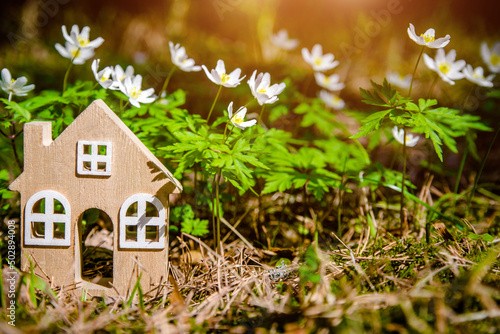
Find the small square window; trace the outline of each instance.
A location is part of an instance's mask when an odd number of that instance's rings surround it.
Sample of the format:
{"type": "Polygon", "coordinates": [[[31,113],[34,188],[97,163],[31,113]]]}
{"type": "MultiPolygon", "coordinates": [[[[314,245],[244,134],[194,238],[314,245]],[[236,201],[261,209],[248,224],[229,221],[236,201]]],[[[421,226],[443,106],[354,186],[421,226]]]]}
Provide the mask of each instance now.
{"type": "Polygon", "coordinates": [[[126,228],[126,241],[130,241],[137,242],[137,225],[128,225],[126,228]]]}
{"type": "Polygon", "coordinates": [[[107,164],[104,162],[98,162],[97,165],[97,170],[100,171],[105,171],[106,169],[107,164]]]}
{"type": "Polygon", "coordinates": [[[111,174],[112,142],[94,141],[88,141],[80,140],[77,144],[77,173],[81,175],[110,176],[111,174]]]}
{"type": "Polygon", "coordinates": [[[150,226],[146,225],[146,235],[145,240],[148,242],[158,242],[159,233],[159,226],[150,226]]]}
{"type": "Polygon", "coordinates": [[[91,171],[91,162],[89,161],[84,161],[83,164],[83,170],[86,171],[91,171]]]}
{"type": "Polygon", "coordinates": [[[43,222],[38,222],[34,221],[33,223],[32,221],[32,228],[31,226],[32,236],[34,238],[45,238],[45,223],[43,222]]]}
{"type": "Polygon", "coordinates": [[[83,145],[83,154],[87,155],[91,155],[92,153],[92,145],[83,145]]]}
{"type": "Polygon", "coordinates": [[[65,230],[66,224],[61,222],[57,222],[53,224],[53,238],[56,239],[64,239],[65,237],[65,230]]]}
{"type": "Polygon", "coordinates": [[[106,155],[107,150],[107,146],[105,145],[98,145],[98,155],[106,155]]]}

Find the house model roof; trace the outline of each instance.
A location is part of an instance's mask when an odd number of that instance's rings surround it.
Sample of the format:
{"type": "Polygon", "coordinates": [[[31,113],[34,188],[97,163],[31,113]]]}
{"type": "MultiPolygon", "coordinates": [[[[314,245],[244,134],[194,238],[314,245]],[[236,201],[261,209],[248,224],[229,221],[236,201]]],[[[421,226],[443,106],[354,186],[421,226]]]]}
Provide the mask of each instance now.
{"type": "Polygon", "coordinates": [[[131,182],[130,178],[139,178],[141,182],[147,181],[155,183],[169,193],[178,193],[182,191],[182,186],[179,181],[174,178],[172,174],[152,153],[108,106],[100,99],[91,103],[56,139],[52,140],[51,122],[32,122],[25,124],[24,137],[24,172],[10,184],[9,189],[22,192],[27,187],[31,187],[27,183],[40,183],[33,181],[37,174],[45,180],[42,189],[50,186],[46,183],[62,183],[71,178],[79,177],[81,183],[91,178],[77,174],[76,166],[76,142],[81,141],[97,141],[113,143],[113,153],[112,170],[108,178],[104,176],[93,177],[92,181],[120,177],[119,182],[131,182]],[[126,172],[116,171],[125,168],[126,172]]]}

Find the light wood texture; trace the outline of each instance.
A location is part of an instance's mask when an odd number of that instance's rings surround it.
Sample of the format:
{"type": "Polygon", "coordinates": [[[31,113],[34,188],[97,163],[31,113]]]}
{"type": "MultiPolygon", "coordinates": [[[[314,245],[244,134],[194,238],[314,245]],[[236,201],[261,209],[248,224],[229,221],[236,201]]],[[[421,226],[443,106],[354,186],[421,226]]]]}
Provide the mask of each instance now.
{"type": "Polygon", "coordinates": [[[75,282],[94,294],[116,295],[115,290],[86,282],[81,277],[82,256],[81,251],[82,236],[81,217],[85,210],[95,208],[102,210],[109,216],[113,224],[113,285],[121,296],[125,296],[135,283],[140,272],[142,272],[142,287],[145,293],[167,278],[166,274],[168,247],[167,238],[162,240],[166,243],[162,249],[127,249],[119,247],[119,227],[120,209],[125,200],[134,194],[143,193],[152,195],[158,199],[165,210],[165,230],[168,235],[169,194],[182,191],[182,186],[162,164],[102,100],[96,100],[86,109],[53,141],[50,122],[32,122],[24,125],[24,171],[8,188],[21,192],[22,250],[22,271],[29,271],[29,262],[26,256],[32,257],[37,267],[36,272],[43,277],[48,276],[57,285],[72,286],[75,282]],[[28,245],[24,242],[26,235],[24,227],[25,209],[27,201],[38,192],[48,190],[58,192],[69,201],[71,216],[70,246],[56,246],[28,245]],[[78,173],[77,164],[78,141],[105,142],[112,143],[111,168],[110,175],[82,175],[78,173]]]}

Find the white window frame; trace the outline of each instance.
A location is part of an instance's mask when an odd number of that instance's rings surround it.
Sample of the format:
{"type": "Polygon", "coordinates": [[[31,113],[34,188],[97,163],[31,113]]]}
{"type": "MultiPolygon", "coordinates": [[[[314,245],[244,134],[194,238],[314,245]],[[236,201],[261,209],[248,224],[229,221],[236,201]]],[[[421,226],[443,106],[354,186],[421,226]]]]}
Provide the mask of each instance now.
{"type": "Polygon", "coordinates": [[[165,210],[159,199],[152,195],[144,193],[139,193],[131,196],[125,200],[120,209],[119,222],[119,245],[121,248],[134,249],[161,249],[165,248],[165,229],[166,225],[165,216],[165,210]],[[158,226],[158,241],[146,241],[146,226],[158,226]],[[137,241],[126,240],[127,226],[137,226],[137,241]],[[158,217],[146,217],[146,202],[153,204],[156,208],[158,213],[158,217]],[[137,216],[126,216],[129,207],[137,202],[137,216]]]}
{"type": "Polygon", "coordinates": [[[27,245],[54,246],[70,246],[71,226],[71,208],[67,199],[61,194],[55,191],[49,190],[45,190],[36,193],[30,197],[26,204],[25,211],[25,228],[24,243],[27,245]],[[34,237],[32,229],[32,222],[44,222],[44,237],[34,237]],[[65,223],[65,233],[64,238],[53,238],[54,228],[54,223],[65,223]],[[33,207],[40,199],[45,199],[45,213],[33,213],[33,207]],[[54,213],[54,199],[58,200],[63,205],[65,213],[54,213]]]}
{"type": "Polygon", "coordinates": [[[79,140],[77,144],[77,173],[80,175],[84,175],[107,176],[111,175],[111,168],[112,146],[112,142],[98,141],[93,141],[79,140]],[[98,146],[106,146],[106,155],[98,155],[98,146]],[[91,146],[91,154],[87,154],[84,150],[84,146],[91,146]],[[105,170],[98,169],[98,163],[105,163],[105,170]],[[90,170],[84,168],[84,162],[90,162],[90,170]]]}

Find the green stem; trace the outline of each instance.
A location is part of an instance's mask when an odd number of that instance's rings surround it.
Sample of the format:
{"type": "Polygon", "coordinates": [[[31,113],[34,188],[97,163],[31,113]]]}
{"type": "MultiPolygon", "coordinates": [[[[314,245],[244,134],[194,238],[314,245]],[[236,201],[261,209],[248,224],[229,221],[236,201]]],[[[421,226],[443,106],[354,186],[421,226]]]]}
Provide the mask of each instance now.
{"type": "Polygon", "coordinates": [[[73,65],[73,63],[75,59],[78,55],[80,51],[80,49],[78,49],[75,54],[73,58],[72,58],[69,66],[65,74],[63,84],[63,94],[66,90],[67,86],[67,81],[69,74],[70,71],[73,65]]]}
{"type": "Polygon", "coordinates": [[[170,70],[166,78],[161,90],[159,94],[159,97],[161,97],[163,92],[166,92],[166,89],[169,82],[176,68],[174,65],[170,70]]]}
{"type": "Polygon", "coordinates": [[[80,113],[83,107],[86,103],[89,96],[94,89],[95,91],[95,89],[99,83],[97,82],[92,88],[92,89],[88,91],[87,96],[86,94],[85,98],[81,104],[79,108],[79,113],[80,113]]]}
{"type": "Polygon", "coordinates": [[[412,89],[415,76],[416,71],[420,60],[422,56],[425,46],[422,46],[422,48],[416,63],[412,76],[412,78],[409,90],[408,96],[411,96],[412,89]]]}
{"type": "Polygon", "coordinates": [[[452,210],[451,214],[454,215],[455,211],[456,202],[458,191],[459,186],[463,170],[468,152],[468,146],[467,143],[461,161],[458,172],[457,179],[455,184],[454,191],[455,197],[454,195],[452,206],[452,210]]]}
{"type": "Polygon", "coordinates": [[[403,236],[404,210],[404,193],[405,189],[406,167],[406,128],[407,127],[403,126],[403,156],[403,160],[402,181],[401,191],[400,208],[400,230],[401,236],[403,236]]]}
{"type": "Polygon", "coordinates": [[[436,84],[439,77],[440,76],[436,74],[436,75],[431,85],[427,94],[427,98],[431,98],[430,97],[436,84]]]}
{"type": "Polygon", "coordinates": [[[470,96],[474,90],[475,86],[476,85],[472,85],[471,88],[465,98],[463,102],[462,106],[460,110],[460,113],[464,113],[463,112],[470,96]]]}
{"type": "MultiPolygon", "coordinates": [[[[12,121],[10,125],[11,125],[11,135],[6,137],[10,139],[10,141],[12,148],[15,160],[21,172],[23,172],[23,167],[20,160],[15,144],[15,139],[17,136],[15,132],[15,121],[12,121]]],[[[11,102],[13,94],[13,91],[9,93],[8,101],[11,102]]]]}
{"type": "Polygon", "coordinates": [[[478,183],[486,162],[494,143],[500,131],[500,125],[498,125],[493,138],[491,141],[487,151],[481,162],[480,168],[475,178],[474,184],[471,192],[470,192],[467,204],[466,215],[464,216],[468,217],[470,207],[471,203],[473,197],[478,183]]]}
{"type": "Polygon", "coordinates": [[[222,89],[222,84],[221,86],[220,84],[219,89],[216,96],[214,101],[209,112],[207,119],[207,123],[208,123],[214,108],[217,100],[219,96],[222,89]]]}
{"type": "Polygon", "coordinates": [[[341,236],[341,230],[342,206],[342,201],[344,182],[344,178],[346,166],[347,159],[344,159],[344,163],[342,172],[341,177],[341,182],[339,190],[339,197],[338,210],[337,214],[338,224],[337,235],[341,236]]]}
{"type": "Polygon", "coordinates": [[[221,168],[219,168],[219,171],[216,176],[217,177],[216,182],[216,198],[215,196],[216,204],[217,226],[217,249],[219,249],[222,253],[222,249],[218,248],[222,245],[220,245],[221,240],[220,225],[220,217],[219,198],[219,186],[221,174],[221,168]]]}
{"type": "MultiPolygon", "coordinates": [[[[120,111],[123,112],[124,112],[125,109],[128,105],[130,101],[126,101],[128,102],[124,105],[122,106],[120,106],[120,111]]],[[[121,105],[121,100],[120,103],[121,105]]]]}
{"type": "Polygon", "coordinates": [[[228,126],[229,122],[227,122],[226,125],[224,132],[223,139],[223,144],[225,144],[226,140],[227,140],[234,129],[234,124],[232,124],[232,126],[226,138],[226,133],[228,126]]]}
{"type": "Polygon", "coordinates": [[[262,117],[264,110],[265,104],[263,104],[261,110],[258,120],[257,124],[260,124],[261,122],[262,117]]]}
{"type": "MultiPolygon", "coordinates": [[[[452,214],[453,216],[455,212],[456,202],[458,191],[459,186],[465,163],[468,153],[468,142],[466,142],[466,144],[464,152],[459,168],[456,183],[455,182],[454,194],[455,194],[452,205],[452,214]]],[[[462,114],[465,108],[465,106],[469,98],[472,93],[475,86],[473,84],[470,89],[462,104],[462,106],[460,110],[460,114],[462,114]]]]}

